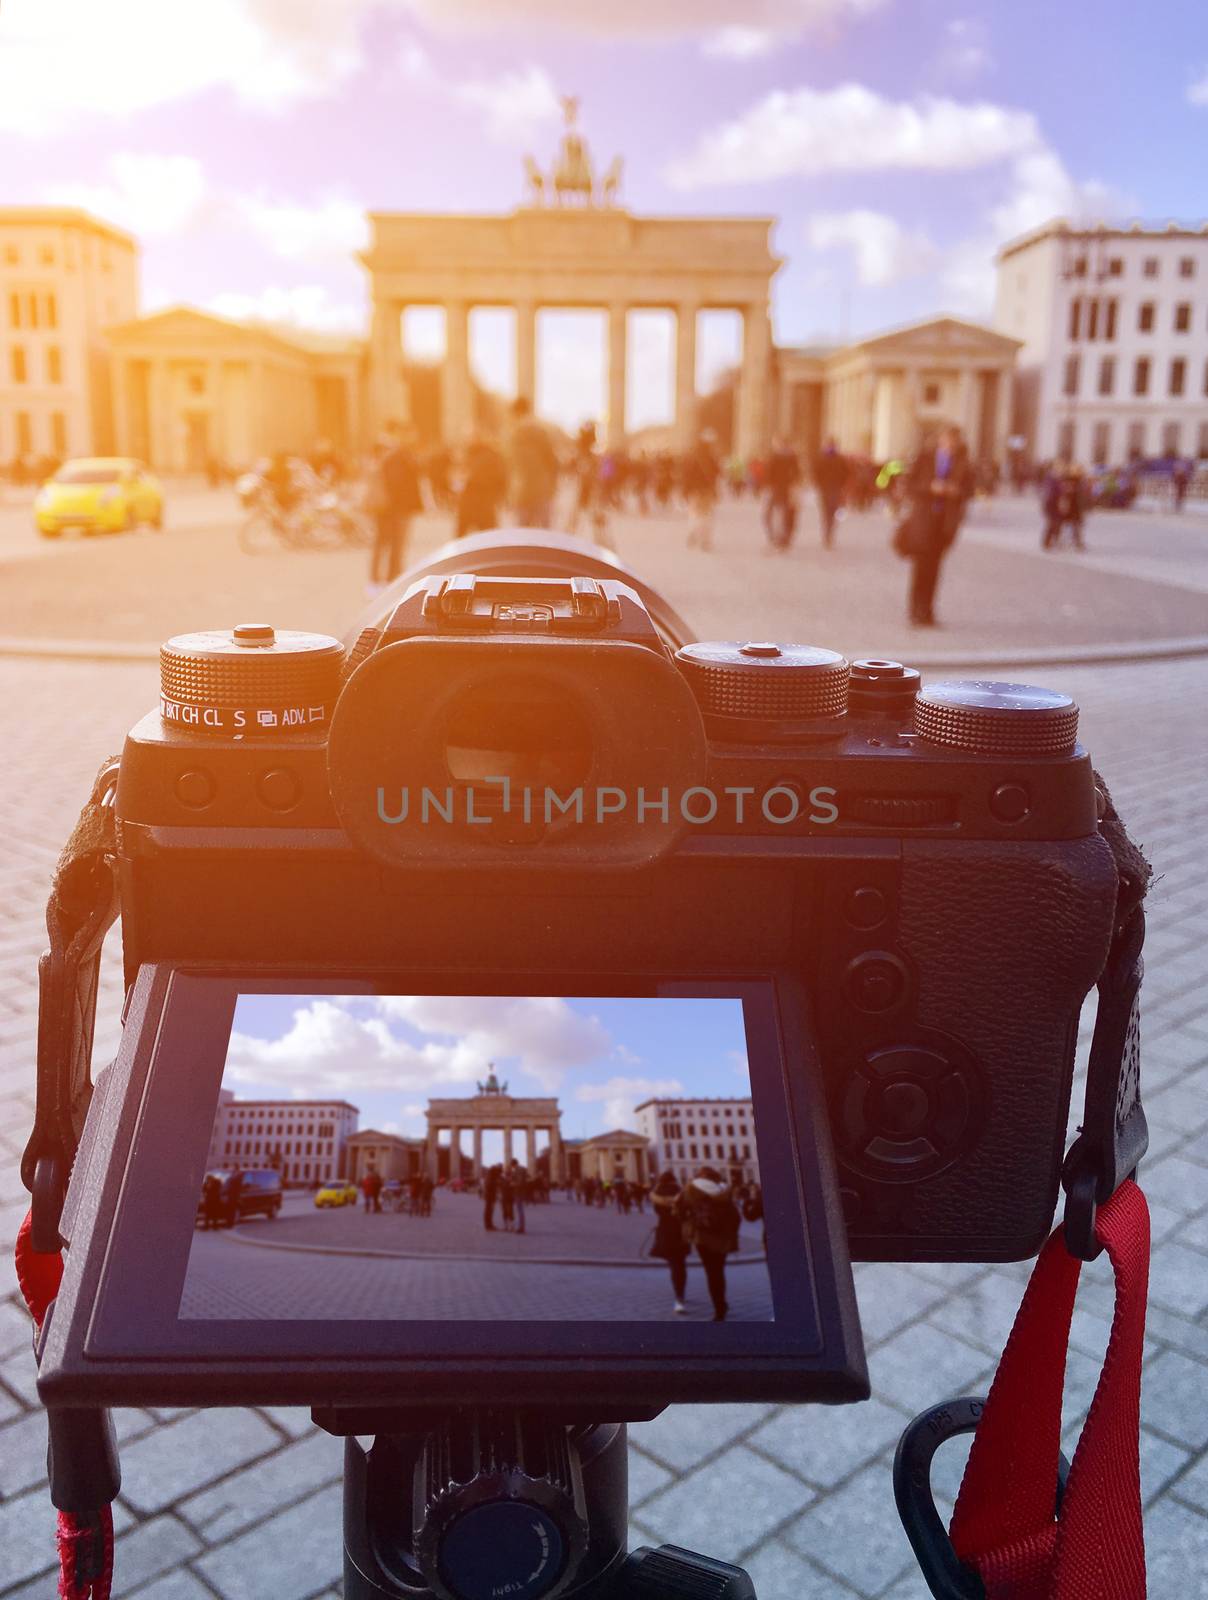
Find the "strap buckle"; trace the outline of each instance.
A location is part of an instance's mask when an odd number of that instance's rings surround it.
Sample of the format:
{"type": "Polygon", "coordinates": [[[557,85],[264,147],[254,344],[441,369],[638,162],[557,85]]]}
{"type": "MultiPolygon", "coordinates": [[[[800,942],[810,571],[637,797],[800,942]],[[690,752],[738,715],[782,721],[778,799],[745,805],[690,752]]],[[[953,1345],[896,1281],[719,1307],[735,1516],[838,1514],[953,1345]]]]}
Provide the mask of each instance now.
{"type": "MultiPolygon", "coordinates": [[[[960,1561],[935,1505],[930,1478],[931,1461],[942,1443],[960,1435],[975,1432],[986,1405],[985,1397],[962,1397],[937,1404],[915,1418],[901,1434],[893,1464],[893,1489],[898,1512],[918,1565],[934,1600],[986,1600],[985,1584],[974,1570],[960,1561]]],[[[1070,1467],[1064,1453],[1060,1453],[1054,1506],[1059,1514],[1070,1467]]]]}

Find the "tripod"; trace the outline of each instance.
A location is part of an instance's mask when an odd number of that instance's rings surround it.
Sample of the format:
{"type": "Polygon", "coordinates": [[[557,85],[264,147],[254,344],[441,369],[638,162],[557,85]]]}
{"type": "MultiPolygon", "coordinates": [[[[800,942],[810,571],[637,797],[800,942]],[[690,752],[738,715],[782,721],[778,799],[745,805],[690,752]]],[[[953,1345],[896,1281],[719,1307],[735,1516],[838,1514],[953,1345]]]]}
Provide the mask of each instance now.
{"type": "Polygon", "coordinates": [[[511,1410],[478,1411],[426,1420],[417,1415],[314,1410],[316,1423],[345,1440],[344,1515],[344,1600],[678,1600],[757,1600],[750,1578],[738,1567],[672,1546],[626,1552],[628,1513],[627,1432],[625,1423],[576,1422],[511,1410]],[[375,1435],[371,1449],[360,1442],[367,1434],[375,1435]]]}

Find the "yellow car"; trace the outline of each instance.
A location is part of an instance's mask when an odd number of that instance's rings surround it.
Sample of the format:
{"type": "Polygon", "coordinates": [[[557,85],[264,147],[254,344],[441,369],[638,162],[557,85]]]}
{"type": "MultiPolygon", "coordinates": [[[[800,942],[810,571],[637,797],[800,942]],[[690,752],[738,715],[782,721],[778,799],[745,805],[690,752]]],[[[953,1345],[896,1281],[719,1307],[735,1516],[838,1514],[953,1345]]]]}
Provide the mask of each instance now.
{"type": "Polygon", "coordinates": [[[34,503],[37,532],[44,538],[55,538],[65,531],[74,529],[87,534],[125,531],[143,522],[158,530],[163,526],[164,508],[162,486],[143,464],[131,458],[101,457],[68,461],[40,488],[34,503]]]}
{"type": "Polygon", "coordinates": [[[330,1180],[318,1189],[314,1197],[314,1205],[320,1208],[336,1206],[355,1205],[358,1198],[357,1188],[353,1184],[339,1180],[330,1180]]]}

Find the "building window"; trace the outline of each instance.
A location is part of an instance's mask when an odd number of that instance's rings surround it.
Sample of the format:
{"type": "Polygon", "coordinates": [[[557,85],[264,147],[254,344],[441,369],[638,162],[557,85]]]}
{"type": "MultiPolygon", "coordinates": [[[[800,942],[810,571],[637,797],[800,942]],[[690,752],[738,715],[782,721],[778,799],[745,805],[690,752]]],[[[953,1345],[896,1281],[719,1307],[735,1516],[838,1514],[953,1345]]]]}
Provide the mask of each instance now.
{"type": "Polygon", "coordinates": [[[1143,275],[1147,278],[1158,278],[1160,265],[1158,257],[1146,257],[1143,263],[1143,275]]]}
{"type": "Polygon", "coordinates": [[[1164,423],[1162,433],[1162,452],[1165,457],[1174,457],[1180,455],[1180,424],[1176,421],[1164,423]]]}
{"type": "Polygon", "coordinates": [[[1208,422],[1202,422],[1199,427],[1197,455],[1201,460],[1208,458],[1208,422]]]}
{"type": "Polygon", "coordinates": [[[1094,426],[1092,440],[1092,460],[1095,465],[1106,465],[1110,459],[1110,423],[1106,421],[1097,421],[1094,426]]]}
{"type": "Polygon", "coordinates": [[[1098,392],[1100,396],[1109,397],[1112,393],[1114,385],[1115,358],[1111,356],[1105,356],[1100,360],[1098,380],[1098,392]]]}
{"type": "Polygon", "coordinates": [[[1138,321],[1138,332],[1152,332],[1155,324],[1155,307],[1154,302],[1144,302],[1139,306],[1138,321]]]}
{"type": "Polygon", "coordinates": [[[51,414],[52,444],[53,454],[60,459],[68,455],[66,420],[64,413],[57,411],[51,414]]]}
{"type": "Polygon", "coordinates": [[[1118,303],[1114,298],[1105,302],[1105,321],[1104,338],[1109,341],[1114,340],[1116,336],[1118,303]]]}
{"type": "Polygon", "coordinates": [[[46,352],[46,375],[48,384],[58,384],[62,382],[62,366],[61,351],[58,346],[48,346],[46,352]]]}
{"type": "Polygon", "coordinates": [[[1143,458],[1145,451],[1145,424],[1142,420],[1129,423],[1127,433],[1127,452],[1129,461],[1133,462],[1143,458]]]}
{"type": "Polygon", "coordinates": [[[1075,423],[1070,420],[1065,420],[1060,424],[1058,432],[1057,454],[1060,459],[1067,461],[1073,461],[1075,454],[1075,423]]]}
{"type": "Polygon", "coordinates": [[[1067,396],[1074,396],[1078,393],[1079,370],[1079,357],[1075,355],[1066,356],[1064,368],[1063,385],[1063,394],[1067,396]]]}
{"type": "Polygon", "coordinates": [[[1112,277],[1119,277],[1123,275],[1123,259],[1119,257],[1111,257],[1108,263],[1108,275],[1112,277]]]}
{"type": "Polygon", "coordinates": [[[928,382],[923,385],[923,403],[928,406],[939,405],[941,394],[940,385],[935,382],[928,382]]]}
{"type": "Polygon", "coordinates": [[[1189,279],[1195,276],[1196,263],[1194,258],[1186,256],[1179,259],[1179,274],[1181,278],[1189,279]]]}
{"type": "Polygon", "coordinates": [[[1189,332],[1191,327],[1191,303],[1183,302],[1176,305],[1174,311],[1174,332],[1189,332]]]}
{"type": "Polygon", "coordinates": [[[1073,276],[1081,278],[1086,276],[1087,270],[1087,259],[1084,254],[1083,256],[1076,257],[1072,265],[1072,272],[1073,276]]]}
{"type": "Polygon", "coordinates": [[[1171,396],[1181,396],[1185,393],[1186,377],[1186,360],[1182,358],[1174,358],[1171,362],[1170,369],[1169,392],[1171,396]]]}
{"type": "Polygon", "coordinates": [[[17,246],[11,244],[5,247],[5,260],[7,265],[18,265],[21,257],[17,246]]]}
{"type": "Polygon", "coordinates": [[[40,260],[42,265],[53,266],[55,258],[53,247],[49,246],[43,246],[40,253],[40,260]]]}
{"type": "Polygon", "coordinates": [[[205,391],[205,378],[203,373],[188,373],[187,380],[187,386],[190,394],[195,395],[202,395],[205,391]]]}
{"type": "Polygon", "coordinates": [[[11,381],[15,384],[24,384],[27,380],[27,365],[25,347],[15,344],[10,350],[10,369],[11,381]]]}
{"type": "Polygon", "coordinates": [[[1203,390],[1205,397],[1208,397],[1208,361],[1205,362],[1203,381],[1203,390]]]}
{"type": "Polygon", "coordinates": [[[22,297],[15,291],[9,294],[9,316],[10,326],[15,329],[20,329],[23,325],[22,297]]]}
{"type": "Polygon", "coordinates": [[[1150,361],[1148,357],[1140,357],[1135,360],[1133,390],[1134,396],[1145,396],[1149,393],[1150,361]]]}
{"type": "Polygon", "coordinates": [[[17,454],[22,455],[29,454],[32,450],[32,434],[30,413],[18,410],[15,414],[15,422],[17,454]]]}
{"type": "Polygon", "coordinates": [[[1098,335],[1099,311],[1099,302],[1096,298],[1088,301],[1087,340],[1094,341],[1098,335]]]}
{"type": "Polygon", "coordinates": [[[1076,341],[1080,338],[1082,301],[1082,297],[1074,297],[1071,301],[1069,311],[1069,323],[1068,336],[1071,341],[1076,341]]]}

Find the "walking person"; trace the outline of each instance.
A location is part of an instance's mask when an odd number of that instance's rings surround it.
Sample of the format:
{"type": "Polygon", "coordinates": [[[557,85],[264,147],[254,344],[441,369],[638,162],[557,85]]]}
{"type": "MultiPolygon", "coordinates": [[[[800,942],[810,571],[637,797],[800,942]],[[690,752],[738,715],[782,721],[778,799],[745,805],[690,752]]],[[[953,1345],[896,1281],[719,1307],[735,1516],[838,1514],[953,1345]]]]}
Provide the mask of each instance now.
{"type": "Polygon", "coordinates": [[[522,1234],[526,1233],[526,1202],[529,1197],[529,1182],[527,1170],[521,1166],[518,1160],[514,1158],[511,1163],[510,1172],[517,1233],[522,1234]]]}
{"type": "Polygon", "coordinates": [[[689,1247],[685,1239],[679,1203],[680,1187],[672,1172],[668,1170],[663,1172],[654,1187],[651,1197],[656,1223],[651,1255],[667,1262],[670,1273],[674,1299],[674,1315],[686,1314],[687,1266],[689,1247]]]}
{"type": "Polygon", "coordinates": [[[495,1231],[494,1215],[499,1196],[502,1168],[498,1165],[493,1165],[487,1170],[483,1185],[484,1217],[484,1230],[495,1231]]]}
{"type": "Polygon", "coordinates": [[[840,452],[834,439],[829,437],[813,466],[813,480],[818,502],[823,548],[833,548],[835,522],[844,498],[849,472],[848,462],[840,452]]]}
{"type": "Polygon", "coordinates": [[[687,542],[688,548],[698,548],[705,553],[713,550],[714,517],[717,503],[721,466],[715,447],[715,436],[711,430],[705,430],[685,457],[682,466],[682,488],[692,516],[687,542]]]}
{"type": "Polygon", "coordinates": [[[512,1231],[514,1223],[515,1178],[511,1168],[502,1170],[500,1181],[499,1191],[503,1224],[505,1231],[512,1231]]]}
{"type": "Polygon", "coordinates": [[[937,627],[934,606],[941,568],[946,555],[957,536],[972,490],[972,474],[967,451],[956,428],[943,428],[934,445],[922,449],[912,465],[906,493],[912,508],[894,540],[904,535],[906,542],[897,544],[912,562],[907,613],[912,627],[937,627]]]}
{"type": "Polygon", "coordinates": [[[710,1166],[702,1166],[696,1175],[685,1187],[678,1202],[685,1239],[694,1246],[703,1266],[713,1309],[713,1321],[725,1321],[728,1311],[725,1265],[727,1256],[737,1250],[740,1216],[729,1189],[718,1171],[710,1166]]]}
{"type": "Polygon", "coordinates": [[[513,426],[510,447],[513,486],[512,497],[518,526],[545,529],[552,527],[553,508],[558,476],[558,460],[549,432],[532,414],[531,401],[520,395],[513,404],[513,426]]]}
{"type": "Polygon", "coordinates": [[[1192,466],[1185,458],[1180,458],[1175,462],[1172,473],[1173,506],[1174,512],[1182,512],[1192,476],[1192,466]]]}
{"type": "Polygon", "coordinates": [[[501,453],[484,434],[479,433],[472,438],[466,450],[464,479],[457,500],[456,538],[460,538],[478,532],[490,531],[500,526],[500,511],[507,494],[508,484],[507,466],[501,453]]]}
{"type": "Polygon", "coordinates": [[[1086,499],[1085,478],[1077,464],[1055,461],[1052,470],[1046,479],[1043,500],[1045,523],[1040,547],[1047,550],[1058,547],[1064,530],[1068,527],[1072,535],[1074,547],[1084,551],[1083,528],[1086,499]]]}
{"type": "Polygon", "coordinates": [[[769,547],[774,552],[787,552],[795,532],[797,513],[795,491],[800,478],[800,467],[796,453],[786,441],[782,439],[777,441],[767,462],[765,479],[767,495],[764,510],[764,525],[769,547]]]}
{"type": "Polygon", "coordinates": [[[420,471],[414,448],[414,433],[396,424],[389,424],[374,469],[370,490],[370,503],[374,509],[376,532],[371,557],[370,584],[379,587],[391,583],[401,573],[406,539],[413,516],[423,508],[420,471]]]}

